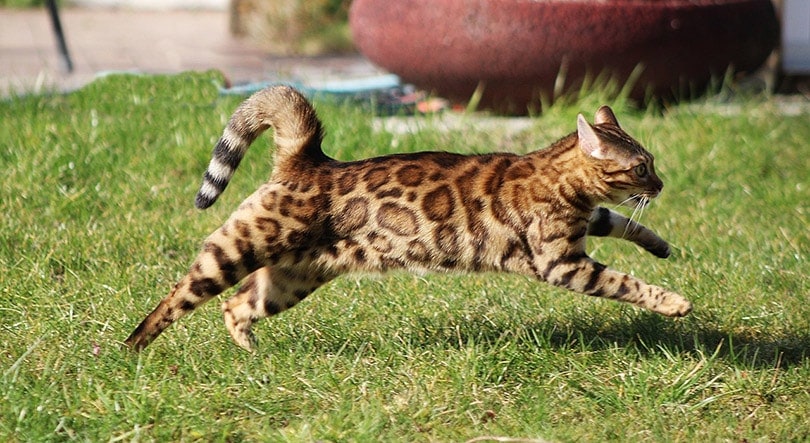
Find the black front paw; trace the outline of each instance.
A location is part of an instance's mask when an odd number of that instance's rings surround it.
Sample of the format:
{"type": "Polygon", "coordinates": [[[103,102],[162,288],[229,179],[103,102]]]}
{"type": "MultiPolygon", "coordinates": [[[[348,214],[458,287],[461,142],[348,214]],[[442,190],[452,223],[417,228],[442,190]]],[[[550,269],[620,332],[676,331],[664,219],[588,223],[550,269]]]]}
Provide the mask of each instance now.
{"type": "Polygon", "coordinates": [[[670,257],[671,251],[669,245],[665,243],[651,246],[645,248],[646,250],[657,257],[664,259],[670,257]]]}

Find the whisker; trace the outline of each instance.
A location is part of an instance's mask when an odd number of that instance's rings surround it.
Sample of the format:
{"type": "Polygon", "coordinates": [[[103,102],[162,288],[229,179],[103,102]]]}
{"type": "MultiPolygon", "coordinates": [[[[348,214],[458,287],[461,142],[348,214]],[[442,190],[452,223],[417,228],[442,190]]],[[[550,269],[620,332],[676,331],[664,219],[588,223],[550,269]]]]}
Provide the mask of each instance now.
{"type": "Polygon", "coordinates": [[[626,203],[633,200],[635,197],[633,196],[631,196],[629,197],[615,205],[615,207],[623,206],[626,203]]]}
{"type": "Polygon", "coordinates": [[[633,195],[615,205],[615,207],[623,206],[630,201],[634,201],[633,210],[624,228],[621,238],[626,238],[627,234],[634,235],[640,227],[640,221],[643,215],[645,209],[651,200],[651,198],[645,195],[633,195]]]}
{"type": "Polygon", "coordinates": [[[633,211],[629,217],[624,229],[622,236],[623,239],[628,233],[631,234],[635,231],[634,226],[633,227],[634,220],[633,220],[636,215],[638,211],[638,202],[634,207],[633,211]]]}
{"type": "MultiPolygon", "coordinates": [[[[628,233],[632,234],[633,230],[631,230],[631,226],[633,222],[633,219],[635,215],[638,210],[638,203],[636,203],[634,207],[633,211],[629,217],[627,222],[625,225],[621,238],[625,238],[629,234],[628,233]]],[[[635,199],[632,197],[625,200],[625,202],[635,199]]]]}
{"type": "MultiPolygon", "coordinates": [[[[642,196],[639,201],[637,206],[638,212],[637,216],[635,219],[636,226],[635,224],[633,233],[634,232],[639,229],[641,219],[648,203],[649,202],[649,198],[645,196],[642,196]]],[[[635,216],[635,211],[634,214],[635,216]]]]}
{"type": "Polygon", "coordinates": [[[640,221],[643,215],[644,210],[649,200],[647,196],[639,195],[633,210],[629,218],[622,235],[623,239],[628,233],[633,234],[639,229],[640,225],[640,221]]]}

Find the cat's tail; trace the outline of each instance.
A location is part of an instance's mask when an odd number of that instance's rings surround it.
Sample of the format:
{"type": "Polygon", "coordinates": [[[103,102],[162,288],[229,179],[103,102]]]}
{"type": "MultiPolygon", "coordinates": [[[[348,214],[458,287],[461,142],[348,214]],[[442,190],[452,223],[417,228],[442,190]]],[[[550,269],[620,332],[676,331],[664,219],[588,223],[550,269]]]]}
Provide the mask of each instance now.
{"type": "Polygon", "coordinates": [[[253,94],[238,107],[230,119],[215,147],[201,186],[197,194],[195,204],[197,208],[204,209],[212,205],[226,187],[248,148],[256,138],[269,128],[273,127],[275,144],[274,163],[276,168],[282,167],[289,159],[305,157],[320,159],[324,157],[321,147],[322,135],[322,127],[313,107],[299,92],[289,86],[272,86],[253,94]]]}

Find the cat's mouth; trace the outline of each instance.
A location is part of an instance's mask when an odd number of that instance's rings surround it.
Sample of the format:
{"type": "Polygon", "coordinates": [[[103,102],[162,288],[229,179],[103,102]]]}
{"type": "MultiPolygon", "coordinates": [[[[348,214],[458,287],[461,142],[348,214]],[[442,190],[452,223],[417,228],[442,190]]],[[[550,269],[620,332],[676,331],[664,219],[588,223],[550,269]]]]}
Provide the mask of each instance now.
{"type": "Polygon", "coordinates": [[[647,206],[653,198],[654,198],[658,195],[642,194],[633,194],[624,202],[626,206],[634,207],[643,208],[647,206]]]}

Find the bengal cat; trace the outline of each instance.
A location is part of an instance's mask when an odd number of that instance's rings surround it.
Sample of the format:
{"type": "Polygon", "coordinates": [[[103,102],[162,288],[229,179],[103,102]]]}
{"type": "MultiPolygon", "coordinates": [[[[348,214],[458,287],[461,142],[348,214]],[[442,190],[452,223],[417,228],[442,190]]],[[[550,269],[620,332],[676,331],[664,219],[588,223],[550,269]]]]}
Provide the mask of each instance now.
{"type": "Polygon", "coordinates": [[[246,99],[233,114],[214,150],[195,203],[198,208],[209,208],[224,190],[250,144],[266,129],[274,129],[274,169],[268,182],[246,199],[222,226],[208,237],[190,270],[125,341],[134,350],[142,350],[174,321],[246,278],[238,292],[222,304],[225,323],[235,343],[249,350],[256,344],[250,327],[258,320],[293,307],[319,287],[345,272],[381,272],[398,269],[414,271],[501,271],[527,275],[576,292],[632,303],[667,316],[684,316],[692,310],[690,302],[675,293],[611,269],[591,259],[585,252],[586,235],[626,238],[662,259],[671,253],[668,244],[649,229],[599,204],[608,203],[642,207],[661,192],[663,184],[654,171],[653,156],[621,129],[611,109],[603,105],[596,113],[594,126],[578,115],[577,130],[546,148],[522,156],[508,153],[469,155],[435,152],[391,155],[344,163],[328,157],[321,149],[322,126],[311,104],[294,89],[282,86],[265,89],[246,99]]]}

